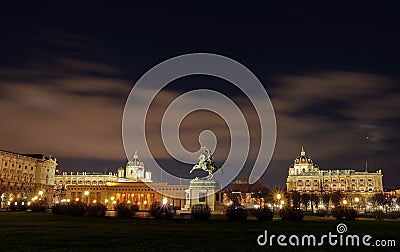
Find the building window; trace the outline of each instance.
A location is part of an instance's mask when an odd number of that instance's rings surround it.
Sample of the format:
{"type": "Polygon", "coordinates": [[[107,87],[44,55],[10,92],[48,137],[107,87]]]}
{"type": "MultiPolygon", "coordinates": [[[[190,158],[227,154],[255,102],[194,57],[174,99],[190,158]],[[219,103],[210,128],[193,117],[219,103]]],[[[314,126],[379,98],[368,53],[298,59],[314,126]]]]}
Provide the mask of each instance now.
{"type": "Polygon", "coordinates": [[[215,197],[216,196],[215,200],[218,202],[220,197],[219,198],[219,193],[216,193],[215,197]]]}
{"type": "Polygon", "coordinates": [[[205,202],[206,200],[206,194],[204,193],[199,193],[199,202],[205,202]]]}

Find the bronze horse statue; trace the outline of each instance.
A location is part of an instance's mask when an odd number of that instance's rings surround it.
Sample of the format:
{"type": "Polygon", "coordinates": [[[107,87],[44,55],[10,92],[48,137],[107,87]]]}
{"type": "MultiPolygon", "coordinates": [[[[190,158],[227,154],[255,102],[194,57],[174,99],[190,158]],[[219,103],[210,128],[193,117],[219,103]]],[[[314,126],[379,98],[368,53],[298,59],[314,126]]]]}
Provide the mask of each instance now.
{"type": "Polygon", "coordinates": [[[201,153],[200,155],[198,164],[194,165],[190,172],[191,174],[194,170],[199,169],[201,169],[207,172],[208,172],[208,176],[205,177],[205,179],[210,179],[212,178],[214,173],[222,167],[217,166],[213,160],[212,154],[211,154],[210,150],[205,147],[201,147],[201,153]]]}

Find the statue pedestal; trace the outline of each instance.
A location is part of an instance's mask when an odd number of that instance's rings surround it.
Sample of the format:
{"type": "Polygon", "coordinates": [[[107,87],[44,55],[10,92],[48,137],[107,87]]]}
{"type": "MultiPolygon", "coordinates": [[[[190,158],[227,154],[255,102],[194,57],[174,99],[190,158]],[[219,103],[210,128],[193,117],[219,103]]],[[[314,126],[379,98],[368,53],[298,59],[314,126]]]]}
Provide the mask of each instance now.
{"type": "Polygon", "coordinates": [[[202,180],[197,178],[190,181],[189,189],[186,190],[186,202],[185,207],[181,210],[190,210],[193,205],[202,204],[208,205],[212,212],[222,201],[222,193],[219,192],[220,188],[219,182],[214,180],[202,180]]]}

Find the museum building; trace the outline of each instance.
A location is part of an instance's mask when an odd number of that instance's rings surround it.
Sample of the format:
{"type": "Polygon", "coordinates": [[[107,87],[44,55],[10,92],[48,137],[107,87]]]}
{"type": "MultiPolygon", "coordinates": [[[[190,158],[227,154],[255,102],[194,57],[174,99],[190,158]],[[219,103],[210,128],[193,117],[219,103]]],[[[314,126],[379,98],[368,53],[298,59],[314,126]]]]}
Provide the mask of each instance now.
{"type": "Polygon", "coordinates": [[[374,172],[362,171],[357,171],[349,169],[343,170],[321,170],[319,166],[313,162],[311,158],[307,156],[303,146],[300,155],[294,160],[294,164],[289,167],[289,172],[286,183],[288,193],[289,192],[297,191],[301,193],[313,193],[317,194],[326,193],[330,193],[338,191],[351,194],[356,194],[362,196],[372,196],[375,194],[383,192],[382,177],[383,177],[382,172],[380,169],[374,172]]]}
{"type": "Polygon", "coordinates": [[[185,205],[185,198],[188,185],[169,185],[164,182],[153,182],[151,178],[151,171],[145,170],[143,162],[141,162],[136,151],[132,160],[129,160],[125,168],[119,168],[117,173],[111,173],[105,174],[99,173],[77,172],[61,172],[61,174],[56,174],[54,187],[55,197],[54,204],[64,200],[71,201],[82,201],[88,203],[103,203],[111,210],[117,203],[129,203],[138,205],[140,209],[149,209],[150,205],[155,202],[160,202],[166,199],[173,207],[180,208],[185,205]]]}

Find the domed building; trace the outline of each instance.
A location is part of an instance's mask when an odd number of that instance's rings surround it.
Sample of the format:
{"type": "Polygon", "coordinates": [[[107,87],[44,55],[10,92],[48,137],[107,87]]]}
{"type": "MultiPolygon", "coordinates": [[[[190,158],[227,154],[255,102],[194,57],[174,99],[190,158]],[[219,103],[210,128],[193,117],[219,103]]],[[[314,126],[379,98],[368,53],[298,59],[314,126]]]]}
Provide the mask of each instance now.
{"type": "Polygon", "coordinates": [[[302,148],[300,154],[294,161],[294,164],[289,167],[289,174],[291,175],[295,175],[303,173],[315,171],[319,171],[319,167],[315,164],[314,164],[312,159],[310,157],[306,156],[306,153],[303,147],[302,148]]]}
{"type": "Polygon", "coordinates": [[[175,207],[182,207],[185,203],[184,199],[186,195],[185,190],[188,189],[188,185],[170,185],[164,182],[152,182],[152,173],[144,168],[144,164],[140,159],[136,151],[133,158],[127,162],[125,168],[121,167],[117,169],[117,173],[107,173],[69,172],[63,172],[55,175],[55,185],[54,190],[58,196],[54,201],[56,203],[65,200],[72,200],[88,202],[100,202],[105,204],[109,209],[113,209],[116,204],[121,203],[130,203],[138,205],[140,209],[147,210],[152,203],[168,199],[168,202],[175,207]]]}
{"type": "Polygon", "coordinates": [[[140,160],[136,150],[133,159],[128,161],[125,168],[119,168],[118,171],[119,182],[125,182],[123,181],[130,182],[152,182],[151,177],[152,174],[151,171],[145,171],[144,164],[144,163],[140,161],[140,160]]]}
{"type": "Polygon", "coordinates": [[[300,154],[289,168],[289,172],[286,183],[287,191],[290,192],[296,191],[302,193],[313,193],[315,194],[330,193],[338,191],[348,194],[354,194],[370,196],[383,192],[382,177],[382,171],[378,170],[375,172],[361,171],[357,171],[349,169],[327,170],[321,170],[306,153],[303,147],[302,148],[300,154]]]}

